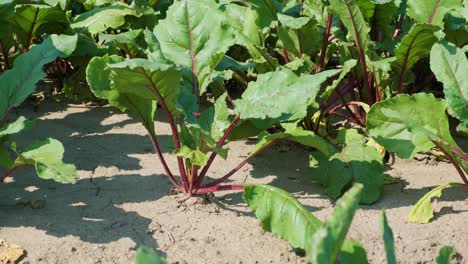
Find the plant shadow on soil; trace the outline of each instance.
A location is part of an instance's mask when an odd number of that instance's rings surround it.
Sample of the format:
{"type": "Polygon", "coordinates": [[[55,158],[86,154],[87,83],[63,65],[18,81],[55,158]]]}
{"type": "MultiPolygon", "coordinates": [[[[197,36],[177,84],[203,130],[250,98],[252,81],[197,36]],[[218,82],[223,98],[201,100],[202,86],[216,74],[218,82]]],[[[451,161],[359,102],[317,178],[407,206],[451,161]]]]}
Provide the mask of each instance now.
{"type": "MultiPolygon", "coordinates": [[[[106,133],[113,129],[121,128],[127,125],[138,124],[138,119],[131,117],[121,117],[115,120],[111,118],[115,115],[127,115],[110,106],[91,108],[80,106],[72,106],[76,111],[63,116],[53,116],[46,119],[37,121],[35,127],[31,130],[24,132],[17,140],[20,147],[31,143],[32,141],[41,140],[47,137],[55,138],[61,141],[65,147],[65,155],[64,160],[69,163],[73,163],[77,165],[77,169],[82,170],[95,170],[98,166],[109,167],[113,166],[123,170],[136,170],[141,169],[139,158],[131,157],[134,154],[140,154],[153,153],[153,149],[150,141],[146,135],[142,135],[125,133],[106,133]]],[[[59,113],[65,109],[58,104],[48,104],[44,105],[40,112],[31,114],[31,110],[27,108],[25,113],[20,113],[31,119],[35,119],[44,116],[48,113],[59,113]]],[[[161,135],[157,137],[163,153],[170,151],[172,144],[172,138],[167,135],[161,135]]]]}
{"type": "Polygon", "coordinates": [[[157,248],[157,244],[151,233],[150,225],[153,219],[146,218],[134,212],[124,210],[118,206],[127,203],[137,203],[157,200],[164,196],[169,194],[170,184],[164,176],[158,175],[141,176],[137,175],[118,175],[111,177],[86,178],[78,180],[75,184],[63,184],[42,180],[35,176],[32,169],[27,169],[16,176],[14,182],[6,183],[1,187],[0,206],[0,227],[34,227],[56,237],[77,236],[83,241],[94,243],[107,243],[128,237],[136,243],[136,248],[141,245],[157,248]],[[33,208],[30,203],[41,204],[40,208],[33,208]]]}

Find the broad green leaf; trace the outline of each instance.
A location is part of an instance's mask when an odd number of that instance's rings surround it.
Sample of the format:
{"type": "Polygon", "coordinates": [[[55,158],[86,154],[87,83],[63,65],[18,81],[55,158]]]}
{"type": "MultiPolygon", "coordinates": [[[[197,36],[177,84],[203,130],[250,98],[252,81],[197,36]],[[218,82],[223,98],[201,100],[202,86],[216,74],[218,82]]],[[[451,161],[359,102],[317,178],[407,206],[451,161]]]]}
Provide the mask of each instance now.
{"type": "Polygon", "coordinates": [[[346,76],[357,64],[357,60],[353,59],[347,60],[349,61],[344,62],[342,71],[337,79],[333,81],[333,83],[327,87],[321,96],[322,100],[326,101],[332,94],[333,92],[336,88],[346,76]]]}
{"type": "Polygon", "coordinates": [[[436,258],[436,264],[450,264],[451,262],[451,257],[454,253],[454,251],[453,247],[445,245],[440,249],[437,257],[436,258]]]}
{"type": "Polygon", "coordinates": [[[66,7],[68,2],[70,1],[68,0],[42,0],[42,1],[51,6],[61,6],[59,7],[63,10],[65,10],[66,7]]]}
{"type": "Polygon", "coordinates": [[[447,42],[434,44],[431,53],[430,60],[431,69],[438,80],[444,84],[444,90],[445,100],[449,113],[460,120],[468,126],[468,60],[464,52],[455,46],[447,42]]]}
{"type": "MultiPolygon", "coordinates": [[[[181,66],[190,69],[196,76],[200,88],[206,87],[205,81],[209,74],[213,72],[218,63],[222,60],[224,54],[235,42],[234,33],[233,29],[229,24],[226,15],[214,0],[199,0],[195,1],[183,0],[174,3],[168,10],[166,18],[160,21],[154,29],[154,33],[159,42],[162,53],[166,58],[181,66]]],[[[198,93],[204,93],[203,88],[198,93]]]]}
{"type": "Polygon", "coordinates": [[[434,146],[433,140],[438,140],[438,136],[455,146],[456,145],[450,134],[447,118],[445,114],[445,106],[443,100],[437,99],[431,94],[418,93],[411,96],[405,94],[401,94],[373,105],[367,116],[367,129],[370,136],[381,145],[391,152],[395,152],[400,158],[412,158],[416,153],[428,151],[434,146]]]}
{"type": "Polygon", "coordinates": [[[16,120],[14,122],[10,123],[5,126],[0,128],[0,138],[4,137],[4,136],[16,134],[21,132],[32,127],[34,123],[34,121],[27,120],[25,117],[21,116],[16,120]]]}
{"type": "Polygon", "coordinates": [[[261,222],[262,228],[266,231],[271,232],[275,235],[288,241],[292,247],[297,248],[308,249],[311,237],[322,224],[319,219],[314,216],[293,196],[284,190],[268,185],[245,185],[244,190],[243,197],[250,208],[261,222]]]}
{"type": "Polygon", "coordinates": [[[87,32],[81,32],[76,35],[78,35],[78,39],[77,46],[75,50],[70,56],[71,57],[78,57],[78,59],[83,59],[92,57],[97,56],[102,56],[109,52],[109,47],[107,46],[101,45],[95,41],[95,40],[94,36],[93,36],[87,32]]]}
{"type": "Polygon", "coordinates": [[[125,23],[125,16],[139,16],[140,14],[125,4],[120,3],[116,3],[111,5],[103,7],[97,7],[87,12],[81,14],[75,17],[70,25],[72,29],[84,30],[94,35],[95,34],[103,32],[109,28],[115,29],[121,26],[125,23]]]}
{"type": "Polygon", "coordinates": [[[338,257],[339,259],[339,263],[344,264],[368,264],[369,262],[367,258],[367,254],[365,250],[362,245],[358,241],[351,239],[346,239],[343,243],[341,250],[338,257]]]}
{"type": "Polygon", "coordinates": [[[182,157],[190,162],[189,164],[191,165],[195,165],[199,167],[206,165],[208,158],[202,151],[198,150],[199,149],[194,150],[186,146],[182,146],[178,151],[174,153],[177,156],[182,157]]]}
{"type": "Polygon", "coordinates": [[[17,57],[13,68],[4,72],[0,76],[0,116],[4,115],[8,109],[19,105],[35,90],[35,86],[37,82],[46,76],[42,69],[44,65],[54,60],[58,57],[66,57],[72,53],[76,46],[77,40],[77,36],[55,35],[51,35],[40,44],[33,47],[28,52],[17,57]]]}
{"type": "Polygon", "coordinates": [[[353,40],[358,48],[365,51],[370,44],[369,33],[370,29],[365,20],[363,14],[360,9],[355,0],[330,0],[330,11],[338,16],[348,31],[348,39],[353,40]]]}
{"type": "Polygon", "coordinates": [[[358,205],[363,188],[363,186],[359,184],[354,184],[352,188],[343,195],[343,197],[338,200],[332,214],[327,219],[323,226],[318,229],[309,239],[311,240],[306,251],[308,261],[312,263],[329,264],[335,263],[337,256],[341,249],[355,212],[358,207],[358,205]]]}
{"type": "MultiPolygon", "coordinates": [[[[89,85],[92,91],[97,97],[108,100],[109,103],[123,111],[127,110],[138,117],[143,123],[150,133],[154,133],[154,117],[156,109],[156,102],[151,100],[150,98],[144,98],[129,92],[122,91],[115,88],[110,76],[111,74],[111,69],[108,64],[122,62],[124,59],[116,55],[108,56],[101,57],[95,57],[90,61],[86,70],[86,77],[89,85]]],[[[129,88],[134,88],[134,86],[129,86],[129,88]]]]}
{"type": "Polygon", "coordinates": [[[387,261],[388,264],[397,264],[395,253],[394,239],[393,232],[391,228],[388,223],[386,215],[384,210],[382,210],[382,232],[384,243],[387,261]]]}
{"type": "Polygon", "coordinates": [[[242,99],[235,100],[236,112],[239,113],[242,119],[272,119],[278,122],[298,120],[303,118],[307,113],[307,101],[315,99],[323,83],[329,78],[341,72],[341,70],[329,70],[313,75],[303,75],[299,77],[288,69],[277,70],[277,71],[259,75],[255,82],[250,82],[246,90],[242,95],[242,99]]]}
{"type": "Polygon", "coordinates": [[[145,59],[132,59],[117,63],[107,65],[111,70],[110,80],[111,79],[113,88],[117,89],[121,93],[125,93],[133,96],[137,96],[146,99],[150,99],[155,101],[159,101],[158,92],[164,99],[166,104],[171,112],[176,111],[176,101],[180,94],[180,86],[181,74],[176,70],[172,68],[167,68],[166,65],[159,65],[145,59]]]}
{"type": "Polygon", "coordinates": [[[468,31],[468,6],[465,1],[465,7],[453,10],[445,15],[444,20],[445,27],[443,32],[446,34],[445,39],[450,42],[461,48],[465,47],[464,43],[468,42],[468,34],[465,33],[468,31]]]}
{"type": "Polygon", "coordinates": [[[423,224],[427,223],[432,219],[434,215],[432,206],[431,201],[434,198],[440,198],[444,189],[454,187],[461,186],[459,187],[465,186],[461,183],[448,183],[439,186],[435,188],[427,193],[412,207],[410,212],[408,216],[409,221],[413,223],[419,223],[423,224]]]}
{"type": "Polygon", "coordinates": [[[32,43],[32,39],[46,33],[62,33],[68,26],[68,21],[66,17],[66,13],[61,8],[43,4],[28,4],[24,5],[16,5],[14,18],[14,22],[19,30],[15,30],[22,44],[29,47],[32,43]]]}
{"type": "MultiPolygon", "coordinates": [[[[395,20],[395,16],[398,9],[398,5],[393,0],[385,1],[371,1],[376,5],[374,5],[372,21],[372,26],[370,34],[374,40],[381,40],[376,42],[376,48],[384,47],[382,49],[389,50],[392,55],[393,53],[395,42],[392,37],[395,30],[393,20],[395,20]]],[[[366,0],[363,0],[359,2],[366,2],[366,0]]]]}
{"type": "Polygon", "coordinates": [[[160,256],[157,252],[152,249],[147,247],[142,246],[140,247],[139,247],[135,255],[134,264],[167,264],[167,263],[166,259],[160,256]]]}
{"type": "Polygon", "coordinates": [[[318,152],[312,152],[310,158],[310,165],[313,177],[320,184],[325,187],[325,193],[333,198],[339,197],[343,192],[344,188],[354,181],[363,184],[365,190],[361,197],[361,203],[368,204],[375,202],[380,196],[383,189],[384,181],[384,174],[383,157],[375,147],[367,145],[365,137],[359,134],[353,129],[339,131],[338,140],[340,144],[345,144],[341,152],[336,152],[331,155],[318,152]]]}
{"type": "Polygon", "coordinates": [[[270,55],[264,46],[265,37],[262,33],[261,26],[256,22],[259,18],[260,14],[256,12],[255,8],[251,8],[233,3],[226,6],[226,14],[232,25],[235,31],[235,42],[247,49],[252,59],[256,64],[256,69],[258,73],[262,73],[274,70],[279,65],[277,59],[270,55]]]}
{"type": "Polygon", "coordinates": [[[319,150],[321,153],[325,153],[325,155],[332,155],[336,153],[336,149],[324,139],[311,131],[303,130],[298,128],[293,130],[271,134],[263,135],[252,151],[250,155],[252,155],[273,142],[277,140],[288,140],[296,142],[301,144],[305,146],[312,147],[319,150]]]}
{"type": "Polygon", "coordinates": [[[293,29],[299,29],[306,25],[311,19],[310,17],[296,17],[285,15],[280,13],[276,16],[278,16],[278,19],[282,26],[293,29]]]}
{"type": "Polygon", "coordinates": [[[304,0],[303,3],[303,13],[308,16],[311,17],[315,18],[315,20],[319,22],[320,25],[325,26],[326,21],[328,13],[328,7],[324,0],[304,0]]]}
{"type": "Polygon", "coordinates": [[[43,141],[37,142],[31,145],[23,152],[19,156],[15,162],[15,165],[34,165],[37,173],[40,178],[49,179],[62,183],[73,183],[76,181],[77,173],[76,169],[74,165],[66,164],[62,162],[64,151],[63,145],[57,140],[49,138],[43,141]]]}
{"type": "Polygon", "coordinates": [[[143,37],[143,30],[139,29],[134,30],[129,30],[129,31],[117,34],[99,34],[99,40],[104,42],[104,45],[109,46],[115,49],[120,49],[131,57],[137,57],[143,55],[144,51],[142,43],[143,37]]]}
{"type": "Polygon", "coordinates": [[[279,28],[278,35],[280,41],[278,44],[280,48],[285,48],[288,52],[288,56],[291,61],[294,58],[301,58],[306,55],[316,53],[320,50],[322,43],[322,34],[315,21],[309,18],[303,17],[294,18],[289,16],[279,15],[280,20],[282,23],[279,28]]]}
{"type": "Polygon", "coordinates": [[[404,36],[399,45],[395,51],[395,55],[396,59],[393,66],[400,76],[396,78],[401,86],[405,81],[405,77],[415,64],[421,59],[429,56],[432,45],[438,40],[434,33],[440,30],[437,26],[426,24],[415,24],[408,33],[408,34],[404,36]]]}
{"type": "Polygon", "coordinates": [[[203,130],[209,132],[212,138],[217,141],[223,136],[224,132],[229,126],[231,123],[229,120],[229,110],[226,101],[227,94],[225,93],[216,100],[214,105],[202,113],[198,121],[200,125],[203,130]]]}
{"type": "Polygon", "coordinates": [[[145,28],[144,33],[145,41],[148,47],[146,51],[145,52],[147,56],[148,60],[149,60],[154,63],[161,65],[165,65],[165,67],[169,67],[174,64],[173,63],[165,57],[163,53],[162,54],[161,46],[158,39],[156,37],[153,32],[145,28]]]}
{"type": "Polygon", "coordinates": [[[284,5],[282,1],[274,0],[248,0],[249,6],[253,9],[258,13],[258,19],[257,24],[264,30],[271,28],[277,25],[276,21],[278,20],[277,16],[283,9],[284,5]]]}
{"type": "Polygon", "coordinates": [[[417,23],[425,23],[443,27],[443,19],[446,14],[451,10],[461,7],[461,2],[458,0],[415,0],[411,1],[408,1],[407,5],[408,5],[407,13],[409,17],[413,18],[417,23]]]}

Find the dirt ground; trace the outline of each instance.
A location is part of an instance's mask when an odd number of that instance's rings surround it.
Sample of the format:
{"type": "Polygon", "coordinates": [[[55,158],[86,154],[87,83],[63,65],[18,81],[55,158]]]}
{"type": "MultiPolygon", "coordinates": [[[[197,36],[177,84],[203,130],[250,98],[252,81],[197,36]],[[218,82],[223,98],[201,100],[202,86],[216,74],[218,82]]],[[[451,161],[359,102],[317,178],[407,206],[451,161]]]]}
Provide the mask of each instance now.
{"type": "MultiPolygon", "coordinates": [[[[136,249],[141,245],[155,248],[172,263],[305,263],[305,259],[294,252],[288,243],[262,231],[258,221],[249,211],[238,192],[217,193],[210,204],[187,207],[180,204],[180,196],[170,195],[171,185],[166,178],[141,125],[134,120],[110,107],[88,108],[81,105],[62,106],[54,103],[46,103],[36,113],[27,108],[18,114],[40,119],[35,128],[19,138],[19,147],[35,139],[51,137],[61,140],[66,148],[66,161],[77,165],[80,177],[75,185],[64,185],[39,179],[29,170],[18,171],[13,178],[0,186],[0,238],[24,248],[27,253],[20,263],[131,263],[136,249]],[[31,201],[40,206],[31,206],[31,201]]],[[[381,209],[385,208],[395,236],[396,253],[401,263],[433,263],[441,245],[453,245],[457,252],[452,263],[468,263],[468,191],[462,188],[447,190],[435,205],[437,216],[430,224],[422,225],[408,223],[407,216],[411,206],[430,189],[443,183],[460,180],[451,165],[443,162],[397,160],[387,173],[400,179],[399,183],[385,186],[384,196],[372,206],[360,206],[348,235],[364,244],[371,263],[385,263],[385,257],[380,229],[381,209]]],[[[326,219],[333,207],[333,201],[323,195],[321,187],[313,182],[307,168],[307,151],[285,143],[274,146],[256,158],[232,179],[237,183],[268,183],[283,188],[292,193],[320,219],[326,219]]],[[[209,175],[218,178],[242,160],[254,146],[254,142],[233,142],[228,145],[230,152],[228,160],[217,159],[209,175]]],[[[161,137],[161,144],[167,154],[170,144],[169,129],[165,123],[157,122],[157,130],[161,137]]],[[[175,169],[175,159],[168,157],[168,164],[175,169]]]]}

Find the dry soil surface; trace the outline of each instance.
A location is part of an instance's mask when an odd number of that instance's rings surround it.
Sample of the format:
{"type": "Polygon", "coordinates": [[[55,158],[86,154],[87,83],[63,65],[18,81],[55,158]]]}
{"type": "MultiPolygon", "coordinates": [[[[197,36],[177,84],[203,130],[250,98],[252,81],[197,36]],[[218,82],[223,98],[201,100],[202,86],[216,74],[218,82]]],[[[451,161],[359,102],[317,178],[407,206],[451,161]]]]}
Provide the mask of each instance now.
{"type": "MultiPolygon", "coordinates": [[[[170,263],[305,263],[305,259],[298,254],[284,241],[262,231],[258,221],[249,211],[239,192],[217,193],[210,204],[189,206],[181,202],[181,195],[171,195],[171,185],[166,178],[141,125],[127,115],[110,107],[88,108],[81,105],[62,105],[47,103],[36,112],[26,108],[17,114],[40,119],[35,128],[17,139],[20,147],[35,139],[51,137],[61,140],[66,147],[65,160],[78,166],[80,179],[72,186],[38,179],[31,170],[20,170],[0,188],[0,238],[24,248],[27,253],[20,263],[131,263],[136,249],[142,245],[154,248],[166,257],[170,263]]],[[[381,208],[385,209],[395,237],[396,253],[401,263],[434,263],[436,254],[442,245],[453,245],[457,251],[453,263],[466,263],[468,258],[468,191],[462,188],[448,189],[434,205],[438,216],[427,225],[410,224],[406,219],[411,206],[430,189],[441,184],[460,180],[451,165],[444,162],[396,160],[387,173],[400,179],[398,183],[385,186],[384,194],[378,202],[370,206],[361,206],[354,219],[349,236],[360,241],[367,250],[371,263],[385,263],[385,256],[380,232],[381,208]]],[[[292,193],[320,219],[326,219],[333,208],[334,201],[323,195],[321,187],[314,183],[307,168],[308,152],[296,146],[283,143],[272,147],[243,168],[232,180],[236,183],[268,183],[283,188],[292,193]]],[[[243,160],[253,147],[255,142],[244,141],[229,143],[230,154],[227,160],[217,159],[209,175],[213,178],[218,177],[243,160]]],[[[169,153],[171,143],[168,126],[163,122],[156,122],[164,152],[169,153]]],[[[169,165],[175,169],[175,160],[168,156],[169,165]]]]}

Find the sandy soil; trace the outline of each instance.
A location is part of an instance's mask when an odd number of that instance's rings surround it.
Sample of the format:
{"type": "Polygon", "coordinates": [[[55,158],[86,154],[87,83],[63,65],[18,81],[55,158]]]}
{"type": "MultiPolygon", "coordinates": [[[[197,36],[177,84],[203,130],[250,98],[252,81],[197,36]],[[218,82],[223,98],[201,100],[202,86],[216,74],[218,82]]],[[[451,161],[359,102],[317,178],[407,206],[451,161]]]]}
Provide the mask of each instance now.
{"type": "MultiPolygon", "coordinates": [[[[170,194],[171,185],[165,177],[142,127],[128,116],[108,107],[90,109],[82,106],[63,106],[51,103],[42,105],[37,114],[26,108],[20,114],[40,118],[35,129],[18,139],[22,146],[34,139],[53,137],[62,141],[66,147],[66,161],[78,165],[80,178],[75,185],[63,185],[38,179],[30,170],[21,170],[8,182],[0,186],[0,238],[23,247],[28,253],[21,263],[131,263],[136,248],[143,245],[155,248],[172,263],[305,263],[305,259],[297,255],[286,242],[262,231],[257,220],[249,211],[239,193],[217,193],[211,204],[187,207],[179,203],[180,197],[170,194]],[[42,208],[32,209],[27,201],[36,201],[42,208]]],[[[426,225],[409,224],[406,217],[412,205],[431,188],[450,181],[460,181],[451,165],[443,162],[397,161],[387,172],[401,179],[399,183],[385,186],[384,196],[374,205],[360,207],[353,222],[349,236],[360,241],[366,247],[371,263],[385,263],[385,258],[380,230],[380,209],[385,208],[395,236],[397,256],[402,263],[432,263],[440,247],[446,244],[453,245],[457,252],[453,263],[468,263],[468,192],[462,188],[447,190],[439,201],[435,203],[438,218],[426,225]]],[[[312,181],[307,169],[307,154],[305,150],[288,144],[279,144],[257,157],[232,179],[236,182],[267,183],[281,187],[294,194],[320,219],[326,219],[333,207],[333,201],[322,194],[322,189],[312,181]]],[[[228,160],[217,159],[210,175],[221,176],[244,158],[253,147],[253,142],[235,142],[229,144],[230,152],[228,160]]],[[[158,121],[157,126],[165,152],[169,151],[170,141],[168,127],[158,121]]],[[[169,157],[169,165],[175,168],[175,160],[169,157]]]]}

